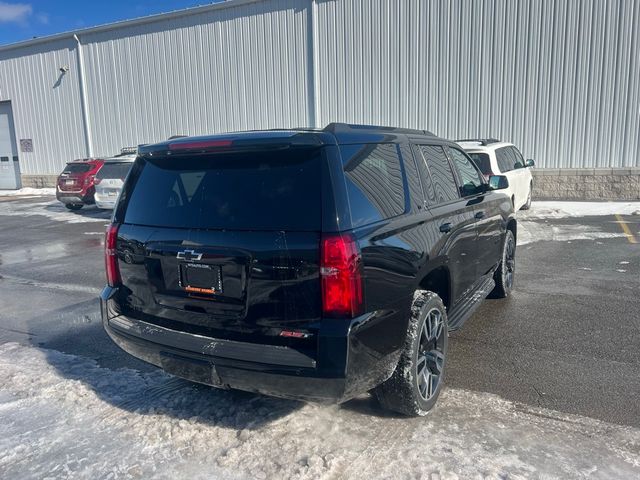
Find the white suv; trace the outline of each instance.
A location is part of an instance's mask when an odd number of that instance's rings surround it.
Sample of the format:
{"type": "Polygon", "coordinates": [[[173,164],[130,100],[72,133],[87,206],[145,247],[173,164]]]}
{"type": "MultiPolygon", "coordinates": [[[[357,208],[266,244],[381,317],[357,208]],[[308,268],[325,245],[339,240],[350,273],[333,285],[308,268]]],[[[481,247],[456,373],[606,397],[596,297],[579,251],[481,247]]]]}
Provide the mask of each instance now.
{"type": "Polygon", "coordinates": [[[468,139],[456,141],[474,161],[486,177],[493,175],[503,175],[507,177],[509,182],[509,188],[504,191],[510,195],[515,210],[530,208],[533,183],[530,167],[534,166],[534,160],[525,160],[520,152],[513,144],[493,139],[468,139]]]}

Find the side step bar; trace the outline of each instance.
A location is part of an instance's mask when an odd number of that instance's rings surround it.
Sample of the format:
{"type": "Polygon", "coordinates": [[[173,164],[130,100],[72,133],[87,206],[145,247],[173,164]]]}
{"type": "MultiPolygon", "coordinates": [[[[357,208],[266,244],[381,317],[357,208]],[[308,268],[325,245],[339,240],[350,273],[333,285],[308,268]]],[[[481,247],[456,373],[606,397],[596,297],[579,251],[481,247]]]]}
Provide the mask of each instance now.
{"type": "Polygon", "coordinates": [[[494,288],[495,282],[491,274],[480,280],[476,287],[472,290],[453,308],[448,313],[449,331],[459,330],[464,323],[475,311],[494,288]]]}

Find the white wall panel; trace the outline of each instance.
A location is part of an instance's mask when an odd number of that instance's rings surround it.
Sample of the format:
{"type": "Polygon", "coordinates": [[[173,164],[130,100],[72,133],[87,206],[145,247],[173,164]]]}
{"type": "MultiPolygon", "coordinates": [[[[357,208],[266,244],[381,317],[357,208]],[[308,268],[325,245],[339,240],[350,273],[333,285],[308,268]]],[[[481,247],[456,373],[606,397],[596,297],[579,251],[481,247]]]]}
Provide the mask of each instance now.
{"type": "MultiPolygon", "coordinates": [[[[82,45],[88,123],[94,155],[112,154],[123,146],[162,140],[173,134],[199,134],[246,129],[324,125],[335,120],[426,129],[449,138],[492,136],[515,142],[542,167],[583,168],[640,166],[640,0],[234,0],[180,12],[77,31],[82,45]]],[[[18,138],[34,138],[35,153],[21,155],[23,173],[57,173],[66,160],[87,155],[76,44],[70,33],[39,39],[0,48],[0,100],[11,100],[18,138]],[[69,72],[54,89],[61,65],[70,65],[69,72]]]]}
{"type": "Polygon", "coordinates": [[[20,165],[22,174],[49,173],[58,173],[68,160],[86,156],[86,139],[84,135],[79,90],[77,61],[75,41],[71,38],[44,44],[23,47],[10,50],[0,51],[0,101],[11,100],[17,140],[29,138],[33,140],[33,153],[19,152],[20,165]],[[61,75],[59,68],[65,66],[69,67],[68,73],[61,75]]]}
{"type": "Polygon", "coordinates": [[[429,130],[447,138],[496,137],[519,144],[527,157],[534,157],[540,167],[571,168],[622,167],[640,166],[640,45],[639,41],[640,1],[628,0],[318,0],[318,33],[319,117],[321,122],[338,121],[395,125],[429,130]]]}
{"type": "Polygon", "coordinates": [[[273,0],[225,8],[108,31],[81,35],[87,75],[87,89],[94,144],[97,152],[111,152],[123,145],[160,141],[174,134],[202,134],[238,130],[308,125],[307,30],[307,9],[301,9],[296,0],[273,0]]]}

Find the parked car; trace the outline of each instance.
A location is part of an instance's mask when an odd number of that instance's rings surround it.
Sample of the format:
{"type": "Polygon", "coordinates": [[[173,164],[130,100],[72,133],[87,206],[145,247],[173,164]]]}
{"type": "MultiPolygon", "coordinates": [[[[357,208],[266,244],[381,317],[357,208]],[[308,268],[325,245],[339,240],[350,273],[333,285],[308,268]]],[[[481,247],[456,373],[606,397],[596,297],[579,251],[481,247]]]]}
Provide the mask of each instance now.
{"type": "Polygon", "coordinates": [[[67,163],[64,169],[57,179],[56,198],[65,205],[65,207],[71,210],[79,210],[86,204],[93,204],[95,189],[94,184],[95,176],[104,163],[104,159],[90,158],[88,159],[80,159],[67,163]]]}
{"type": "Polygon", "coordinates": [[[136,153],[123,153],[118,156],[106,159],[103,166],[96,175],[95,182],[95,195],[94,195],[96,206],[103,209],[113,209],[125,179],[131,168],[136,157],[136,153]]]}
{"type": "Polygon", "coordinates": [[[509,184],[507,191],[512,200],[516,211],[520,209],[530,209],[533,186],[533,178],[529,167],[533,167],[535,163],[530,159],[525,161],[522,155],[515,145],[495,139],[468,139],[456,141],[475,162],[486,177],[493,175],[503,175],[508,178],[509,184]]]}
{"type": "Polygon", "coordinates": [[[509,196],[499,192],[509,186],[505,176],[490,176],[488,183],[472,161],[457,145],[423,131],[339,124],[332,124],[321,130],[262,131],[179,139],[142,147],[124,186],[106,234],[105,259],[108,284],[101,293],[102,324],[110,336],[122,349],[175,375],[205,384],[309,401],[341,402],[373,389],[383,407],[410,415],[424,415],[433,407],[442,388],[447,363],[449,330],[460,328],[489,293],[505,298],[513,288],[517,226],[509,196]]]}

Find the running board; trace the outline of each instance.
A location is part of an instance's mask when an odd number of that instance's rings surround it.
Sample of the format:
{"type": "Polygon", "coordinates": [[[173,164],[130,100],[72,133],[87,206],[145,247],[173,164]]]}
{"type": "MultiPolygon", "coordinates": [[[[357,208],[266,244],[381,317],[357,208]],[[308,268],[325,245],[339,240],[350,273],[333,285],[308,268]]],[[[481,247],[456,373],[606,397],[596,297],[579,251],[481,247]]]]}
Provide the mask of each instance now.
{"type": "Polygon", "coordinates": [[[448,314],[449,331],[453,331],[461,328],[464,323],[475,311],[494,288],[495,286],[495,282],[492,275],[488,275],[485,279],[481,280],[477,287],[460,301],[448,314]]]}

